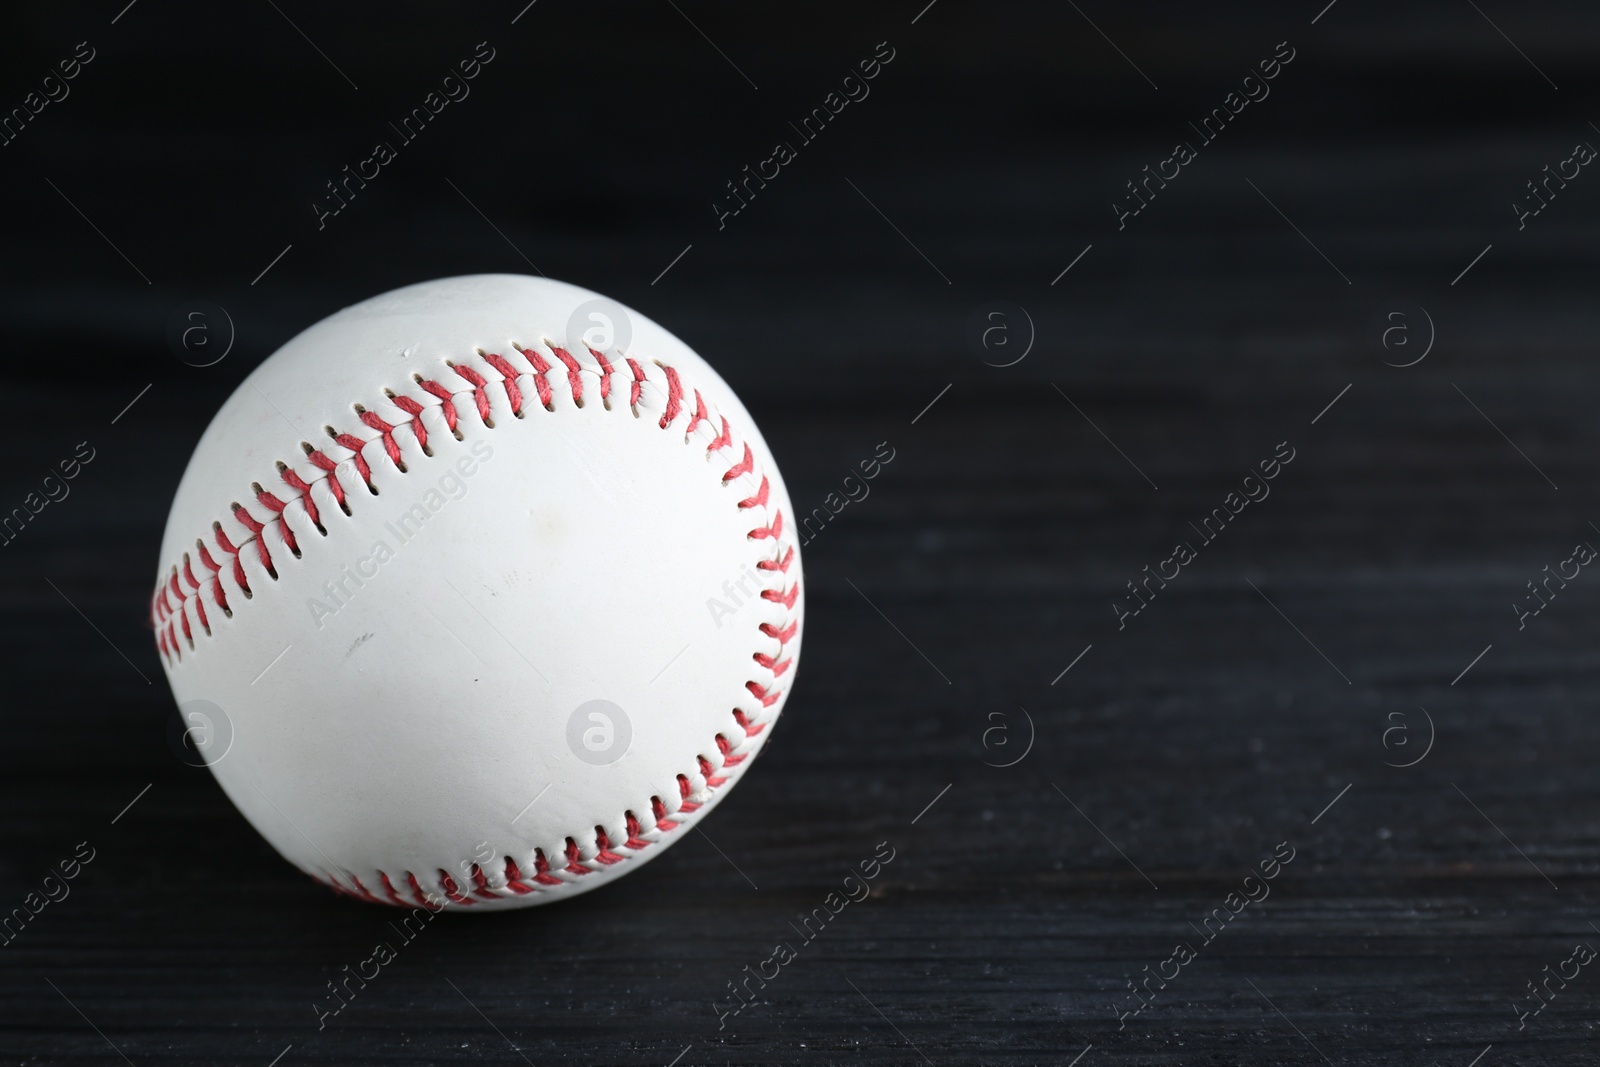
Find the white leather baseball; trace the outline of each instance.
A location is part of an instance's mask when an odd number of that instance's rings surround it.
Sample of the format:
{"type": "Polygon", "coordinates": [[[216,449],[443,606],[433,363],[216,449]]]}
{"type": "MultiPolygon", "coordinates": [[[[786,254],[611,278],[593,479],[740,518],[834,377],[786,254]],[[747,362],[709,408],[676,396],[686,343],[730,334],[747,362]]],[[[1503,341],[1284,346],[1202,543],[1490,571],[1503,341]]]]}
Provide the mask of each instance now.
{"type": "Polygon", "coordinates": [[[384,294],[330,316],[288,342],[241,383],[205,432],[183,477],[167,523],[151,619],[179,710],[200,711],[213,732],[206,758],[226,794],[279,852],[306,873],[346,893],[381,902],[486,910],[549,902],[595,887],[639,866],[685,834],[740,778],[771,733],[795,674],[802,622],[801,569],[786,490],[766,446],[735,394],[690,348],[646,317],[609,303],[612,335],[580,337],[597,294],[567,284],[510,274],[438,279],[384,294]]]}

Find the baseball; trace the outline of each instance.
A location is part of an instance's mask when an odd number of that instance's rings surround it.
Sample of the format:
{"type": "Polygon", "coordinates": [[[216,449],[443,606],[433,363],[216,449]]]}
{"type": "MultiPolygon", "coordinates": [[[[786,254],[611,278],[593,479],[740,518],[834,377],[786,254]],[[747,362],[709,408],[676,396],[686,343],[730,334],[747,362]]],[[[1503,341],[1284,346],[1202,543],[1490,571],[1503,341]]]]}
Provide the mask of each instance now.
{"type": "Polygon", "coordinates": [[[289,862],[340,893],[409,908],[489,910],[547,903],[594,888],[635,869],[681,838],[733,787],[769,738],[796,675],[804,605],[790,502],[771,454],[737,396],[698,355],[658,324],[588,290],[536,277],[484,275],[435,280],[386,293],[336,313],[297,335],[247,377],[210,423],[186,468],[166,525],[151,613],[163,667],[193,743],[232,802],[289,862]]]}

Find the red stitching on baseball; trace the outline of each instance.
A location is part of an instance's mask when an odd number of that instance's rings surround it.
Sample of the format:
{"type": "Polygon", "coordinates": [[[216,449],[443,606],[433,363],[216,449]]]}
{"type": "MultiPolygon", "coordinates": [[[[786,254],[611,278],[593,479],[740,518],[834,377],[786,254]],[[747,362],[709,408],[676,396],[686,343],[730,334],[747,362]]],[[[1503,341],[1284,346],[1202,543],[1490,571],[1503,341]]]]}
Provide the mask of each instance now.
{"type": "Polygon", "coordinates": [[[575,405],[579,407],[583,407],[583,385],[580,370],[580,364],[563,348],[552,346],[551,351],[566,366],[569,385],[575,405]]]}
{"type": "Polygon", "coordinates": [[[523,355],[534,369],[534,377],[535,387],[540,399],[541,405],[548,410],[553,410],[553,393],[547,377],[551,365],[537,351],[527,348],[517,347],[517,351],[523,355]]]}
{"type": "Polygon", "coordinates": [[[222,584],[218,577],[221,570],[220,566],[214,561],[204,543],[197,539],[196,547],[204,564],[213,572],[208,580],[211,584],[214,600],[227,617],[231,617],[232,613],[222,589],[222,584]]]}
{"type": "Polygon", "coordinates": [[[598,825],[595,827],[597,834],[597,854],[591,862],[597,862],[607,866],[623,861],[626,857],[616,853],[612,849],[610,841],[603,827],[598,825]]]}
{"type": "Polygon", "coordinates": [[[630,384],[630,407],[636,409],[640,399],[642,390],[642,385],[646,380],[643,370],[637,362],[630,357],[625,357],[625,361],[633,371],[634,379],[630,384]]]}
{"type": "Polygon", "coordinates": [[[336,476],[337,464],[323,452],[314,449],[307,443],[303,443],[303,447],[309,460],[326,474],[325,480],[329,486],[334,498],[346,515],[351,514],[346,499],[344,488],[336,476]]]}
{"type": "Polygon", "coordinates": [[[488,899],[499,899],[488,882],[486,876],[478,863],[472,863],[470,870],[470,876],[474,884],[474,893],[478,896],[488,899]]]}
{"type": "Polygon", "coordinates": [[[424,406],[412,398],[401,396],[397,396],[386,390],[388,396],[392,403],[401,410],[411,416],[410,424],[419,445],[427,455],[432,455],[428,442],[428,437],[424,423],[420,416],[424,406]]]}
{"type": "Polygon", "coordinates": [[[320,519],[320,515],[311,494],[311,485],[286,465],[280,464],[280,475],[285,482],[297,491],[310,519],[319,531],[326,533],[320,519]]]}
{"type": "Polygon", "coordinates": [[[725,483],[739,476],[752,471],[754,460],[752,451],[748,443],[745,442],[743,458],[739,463],[724,473],[721,480],[725,483]]]}
{"type": "MultiPolygon", "coordinates": [[[[263,490],[258,483],[251,486],[256,492],[257,501],[279,518],[287,506],[287,502],[279,500],[276,496],[263,490]]],[[[281,533],[295,558],[300,558],[301,554],[290,527],[285,523],[280,522],[279,526],[281,533]]],[[[177,576],[175,570],[172,581],[175,592],[177,587],[177,576]]]]}
{"type": "Polygon", "coordinates": [[[739,502],[738,507],[743,510],[766,505],[768,501],[770,485],[768,478],[763,475],[758,492],[754,495],[739,502]]]}
{"type": "Polygon", "coordinates": [[[664,832],[677,828],[678,823],[669,820],[664,804],[659,797],[651,797],[652,814],[656,821],[656,828],[664,832]]]}
{"type": "Polygon", "coordinates": [[[507,856],[505,862],[506,888],[519,895],[535,892],[533,887],[526,885],[522,880],[522,875],[517,865],[511,857],[507,856]]]}
{"type": "Polygon", "coordinates": [[[460,892],[456,883],[446,870],[441,868],[438,872],[445,895],[452,901],[463,906],[468,906],[476,903],[471,898],[460,892]]]}
{"type": "Polygon", "coordinates": [[[709,422],[709,414],[704,401],[699,391],[695,389],[694,393],[696,408],[686,429],[686,435],[692,435],[695,429],[702,421],[709,422]]]}
{"type": "Polygon", "coordinates": [[[637,818],[631,810],[624,814],[628,837],[625,843],[625,847],[635,850],[642,850],[652,843],[642,837],[642,829],[637,818]]]}
{"type": "Polygon", "coordinates": [[[609,402],[609,397],[613,368],[603,353],[589,346],[590,353],[596,360],[601,372],[600,396],[603,402],[609,402]]]}
{"type": "Polygon", "coordinates": [[[422,888],[415,875],[409,872],[407,874],[407,880],[410,886],[415,893],[418,905],[425,907],[431,908],[431,902],[429,898],[422,888]]]}
{"type": "Polygon", "coordinates": [[[403,908],[408,906],[397,893],[387,873],[379,872],[385,890],[392,903],[403,908]]]}
{"type": "Polygon", "coordinates": [[[797,631],[799,622],[795,622],[785,629],[780,630],[768,623],[762,623],[758,628],[765,634],[776,639],[782,644],[787,644],[797,631]]]}
{"type": "Polygon", "coordinates": [[[716,776],[710,762],[703,756],[697,757],[701,773],[706,781],[707,788],[717,788],[726,782],[726,778],[716,776]]]}
{"type": "Polygon", "coordinates": [[[721,430],[718,436],[709,444],[707,449],[708,453],[714,451],[719,451],[732,443],[731,429],[726,416],[721,416],[721,430]]]}
{"type": "Polygon", "coordinates": [[[776,657],[761,653],[755,653],[752,658],[760,665],[772,672],[775,678],[780,677],[788,670],[792,663],[792,659],[779,661],[776,657]]]}
{"type": "Polygon", "coordinates": [[[497,354],[481,353],[483,359],[502,375],[502,384],[505,389],[513,414],[518,417],[523,417],[523,400],[521,390],[516,381],[520,374],[504,357],[497,354]]]}
{"type": "Polygon", "coordinates": [[[253,596],[240,557],[240,549],[234,546],[221,528],[220,523],[214,523],[214,535],[219,547],[227,554],[232,557],[233,577],[248,599],[253,596]]]}
{"type": "Polygon", "coordinates": [[[393,425],[383,420],[374,413],[357,405],[356,411],[361,421],[370,428],[379,431],[385,452],[392,463],[401,470],[405,470],[400,448],[393,436],[393,425]]]}
{"type": "Polygon", "coordinates": [[[457,410],[453,401],[453,395],[441,384],[436,381],[422,379],[419,375],[414,379],[425,391],[441,400],[441,409],[446,419],[447,425],[453,434],[460,438],[460,434],[457,428],[458,418],[457,410]]]}
{"type": "Polygon", "coordinates": [[[798,596],[798,584],[790,587],[787,594],[774,589],[766,589],[761,592],[761,598],[773,602],[782,604],[787,609],[792,609],[798,596]]]}
{"type": "Polygon", "coordinates": [[[361,439],[349,434],[335,434],[333,438],[335,442],[353,453],[353,462],[359,475],[369,490],[373,490],[370,466],[364,458],[363,451],[365,444],[361,439]]]}
{"type": "Polygon", "coordinates": [[[535,864],[536,870],[535,881],[543,885],[558,885],[562,884],[560,880],[549,873],[549,864],[542,849],[535,849],[535,864]]]}
{"type": "Polygon", "coordinates": [[[685,773],[676,775],[680,794],[680,813],[691,813],[701,806],[701,802],[690,801],[690,797],[694,794],[691,784],[685,773]]]}
{"type": "Polygon", "coordinates": [[[447,365],[457,374],[473,386],[473,398],[480,417],[486,427],[492,428],[489,399],[485,388],[488,383],[486,378],[470,367],[447,361],[447,365]]]}
{"type": "Polygon", "coordinates": [[[196,613],[207,636],[211,636],[211,630],[204,606],[204,600],[200,597],[195,597],[194,602],[196,613]]]}
{"type": "Polygon", "coordinates": [[[783,516],[781,511],[777,511],[773,520],[769,525],[750,530],[748,536],[753,539],[777,539],[781,537],[783,528],[783,516]]]}
{"type": "MultiPolygon", "coordinates": [[[[277,574],[264,538],[260,536],[266,525],[256,520],[240,505],[235,504],[233,513],[236,520],[248,528],[257,547],[259,558],[271,577],[276,580],[277,574]]],[[[286,542],[289,538],[288,530],[284,530],[286,542]]]]}
{"type": "Polygon", "coordinates": [[[659,423],[660,428],[664,429],[674,421],[682,409],[683,390],[677,371],[673,367],[659,364],[667,377],[668,387],[667,405],[659,423]]]}
{"type": "Polygon", "coordinates": [[[765,707],[769,706],[778,699],[781,693],[761,686],[756,681],[747,681],[745,687],[765,707]]]}

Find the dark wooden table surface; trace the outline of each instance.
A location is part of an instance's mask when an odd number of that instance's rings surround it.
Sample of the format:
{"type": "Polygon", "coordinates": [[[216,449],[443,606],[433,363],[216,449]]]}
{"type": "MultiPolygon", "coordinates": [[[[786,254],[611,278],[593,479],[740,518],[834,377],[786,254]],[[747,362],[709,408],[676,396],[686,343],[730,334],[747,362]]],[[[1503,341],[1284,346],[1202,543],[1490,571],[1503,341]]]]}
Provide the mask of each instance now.
{"type": "Polygon", "coordinates": [[[1519,625],[1529,586],[1600,535],[1596,271],[1600,179],[1581,169],[1520,227],[1514,205],[1596,131],[1597,13],[1584,5],[1138,5],[803,6],[498,4],[446,14],[415,4],[331,13],[303,3],[217,8],[117,1],[8,15],[0,103],[12,108],[85,39],[95,58],[4,147],[0,509],[16,507],[82,441],[95,450],[78,479],[0,552],[4,663],[0,914],[22,905],[54,866],[89,848],[95,858],[0,951],[0,1062],[23,1064],[1163,1064],[1593,1064],[1600,974],[1573,961],[1600,941],[1599,578],[1586,569],[1519,625]],[[632,877],[554,908],[437,920],[322,1030],[313,1003],[390,932],[391,913],[333,896],[278,859],[210,780],[167,749],[171,701],[142,615],[165,513],[191,447],[216,406],[253,366],[306,324],[364,296],[433,276],[531,267],[621,298],[670,326],[724,372],[762,425],[803,511],[884,441],[896,458],[804,551],[810,599],[804,668],[763,764],[696,834],[632,877]],[[319,231],[316,197],[482,39],[496,51],[474,87],[319,231]],[[719,222],[711,203],[885,40],[895,57],[739,214],[719,222]],[[1295,58],[1122,229],[1112,205],[1282,43],[1295,58]],[[882,841],[896,858],[735,1017],[717,1006],[882,841]],[[228,309],[237,343],[215,367],[187,367],[165,340],[169,320],[202,299],[228,309]],[[1294,456],[1210,543],[1194,530],[1263,459],[1294,456]],[[1196,556],[1133,618],[1113,607],[1182,540],[1196,556]],[[1246,879],[1277,851],[1274,880],[1246,879]]]}

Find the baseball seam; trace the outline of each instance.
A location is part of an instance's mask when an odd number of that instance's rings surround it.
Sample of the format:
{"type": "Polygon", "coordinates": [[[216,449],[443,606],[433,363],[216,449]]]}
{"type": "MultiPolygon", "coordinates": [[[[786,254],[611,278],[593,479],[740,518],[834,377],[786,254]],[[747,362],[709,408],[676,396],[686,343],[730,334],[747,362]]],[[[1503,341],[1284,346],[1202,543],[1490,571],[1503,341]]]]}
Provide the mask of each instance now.
{"type": "Polygon", "coordinates": [[[512,344],[527,369],[518,368],[507,356],[477,350],[488,374],[463,362],[444,360],[446,371],[429,380],[413,373],[420,398],[383,390],[397,417],[388,419],[358,403],[352,408],[370,437],[326,429],[332,444],[322,449],[300,442],[311,469],[302,473],[280,460],[275,467],[291,493],[286,500],[252,482],[255,501],[269,514],[261,519],[237,501],[229,506],[233,518],[248,534],[231,539],[219,521],[211,524],[216,556],[201,538],[194,543],[207,577],[197,578],[190,552],[158,584],[151,601],[151,620],[168,670],[180,669],[185,645],[194,654],[196,624],[207,638],[213,636],[205,598],[231,619],[235,602],[224,588],[225,577],[246,601],[254,596],[244,562],[252,553],[272,582],[280,579],[269,540],[299,560],[303,554],[291,522],[326,536],[323,515],[335,507],[350,517],[353,493],[344,484],[353,478],[375,495],[371,464],[386,461],[404,475],[408,450],[430,458],[429,434],[444,431],[464,441],[463,426],[494,430],[490,388],[497,385],[515,418],[525,418],[529,388],[547,412],[556,412],[557,395],[548,375],[563,368],[574,408],[584,408],[586,378],[598,378],[598,395],[606,411],[612,410],[614,376],[628,386],[628,408],[637,419],[661,411],[658,427],[664,431],[681,422],[686,445],[698,434],[707,457],[732,453],[740,458],[720,476],[724,489],[747,479],[759,487],[736,503],[740,511],[759,511],[764,521],[746,534],[749,539],[772,541],[772,553],[755,564],[779,582],[759,595],[785,609],[781,622],[757,624],[764,643],[751,656],[768,680],[747,679],[745,686],[756,703],[753,715],[733,708],[734,729],[714,735],[712,749],[696,756],[697,767],[676,775],[678,797],[651,796],[649,824],[625,810],[626,839],[617,851],[612,834],[597,824],[592,850],[586,833],[565,837],[564,855],[553,859],[540,847],[521,864],[507,853],[502,871],[485,872],[479,862],[457,861],[461,883],[444,866],[423,877],[438,888],[425,887],[416,872],[377,872],[381,896],[350,871],[323,871],[321,880],[343,894],[402,907],[456,905],[557,890],[634,856],[683,824],[669,816],[694,814],[754,754],[755,740],[777,717],[767,713],[784,695],[775,687],[794,662],[784,652],[799,630],[795,610],[800,583],[787,580],[797,549],[785,531],[782,511],[770,502],[770,480],[758,467],[749,442],[736,439],[727,418],[709,408],[698,390],[684,385],[675,367],[652,360],[653,373],[630,356],[621,356],[632,376],[619,371],[603,352],[588,348],[596,367],[586,367],[563,348],[545,340],[541,349],[512,344]],[[464,386],[453,390],[438,380],[453,375],[464,386]],[[340,461],[328,454],[340,449],[349,454],[340,461]],[[404,900],[395,878],[416,902],[404,900]]]}

